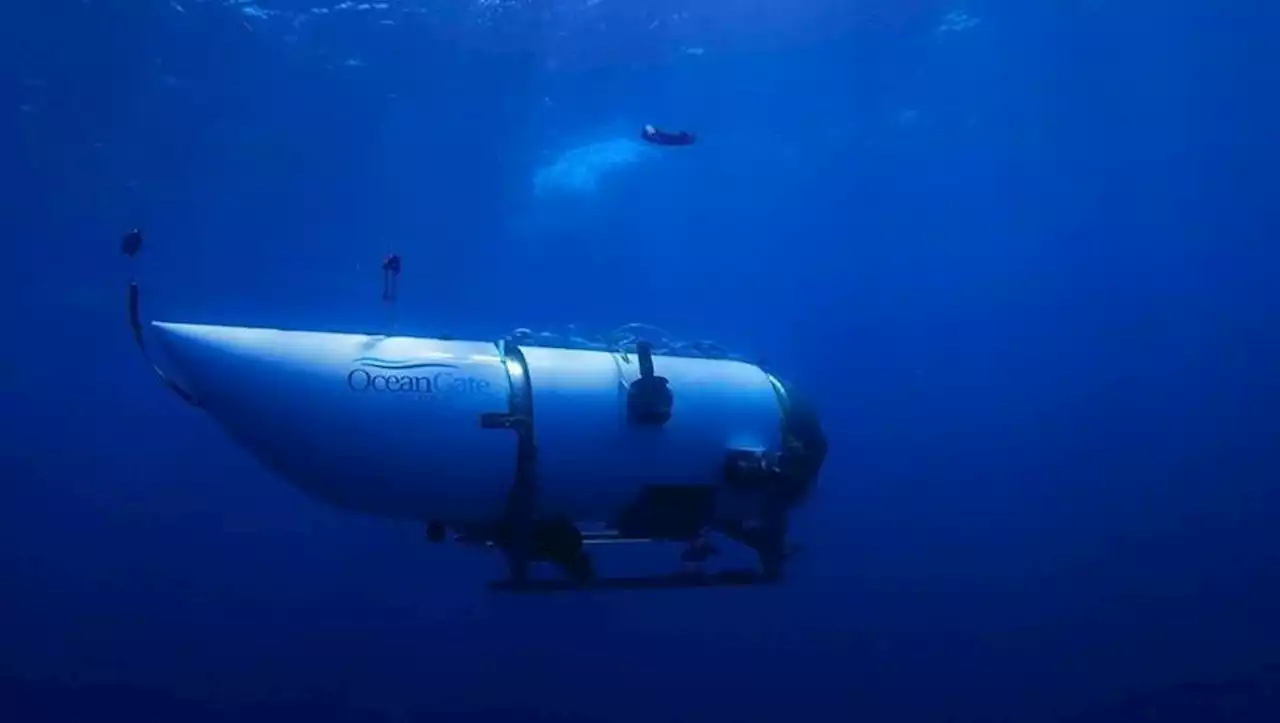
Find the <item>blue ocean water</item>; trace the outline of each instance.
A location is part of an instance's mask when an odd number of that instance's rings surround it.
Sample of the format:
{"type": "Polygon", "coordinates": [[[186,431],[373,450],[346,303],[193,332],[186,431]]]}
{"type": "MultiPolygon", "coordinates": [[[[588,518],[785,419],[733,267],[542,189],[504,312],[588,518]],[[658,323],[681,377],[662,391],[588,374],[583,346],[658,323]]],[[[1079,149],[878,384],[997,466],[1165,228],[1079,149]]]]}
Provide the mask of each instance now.
{"type": "Polygon", "coordinates": [[[1280,114],[1273,98],[1276,12],[1262,3],[750,0],[51,0],[11,4],[0,32],[0,175],[4,180],[4,430],[0,466],[0,719],[7,721],[780,721],[1252,722],[1280,720],[1280,399],[1275,190],[1280,114]],[[425,544],[421,528],[333,510],[274,476],[158,383],[134,348],[124,308],[127,282],[144,282],[148,316],[205,323],[494,339],[517,327],[607,329],[638,320],[766,362],[813,395],[832,446],[817,494],[794,520],[805,549],[780,587],[503,597],[484,586],[503,571],[493,555],[425,544]],[[637,140],[644,123],[698,133],[690,148],[654,148],[637,140]],[[380,260],[395,251],[405,262],[397,303],[383,304],[380,260]],[[119,254],[121,234],[142,227],[146,246],[133,261],[119,254]]]}

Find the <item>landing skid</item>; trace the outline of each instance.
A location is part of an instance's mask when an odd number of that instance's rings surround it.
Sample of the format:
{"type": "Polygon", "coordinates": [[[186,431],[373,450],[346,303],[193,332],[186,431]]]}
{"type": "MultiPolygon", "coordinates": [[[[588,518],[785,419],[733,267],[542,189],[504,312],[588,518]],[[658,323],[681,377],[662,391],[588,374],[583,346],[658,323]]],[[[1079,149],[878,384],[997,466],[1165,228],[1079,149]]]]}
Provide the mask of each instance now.
{"type": "Polygon", "coordinates": [[[718,587],[739,587],[771,585],[780,582],[780,577],[766,575],[760,571],[748,568],[740,568],[707,573],[681,572],[666,575],[610,577],[579,581],[567,579],[542,579],[521,581],[505,580],[492,582],[489,586],[491,590],[515,593],[544,593],[569,591],[674,589],[718,587]]]}
{"type": "Polygon", "coordinates": [[[786,544],[780,535],[763,535],[753,531],[730,530],[731,536],[756,551],[760,561],[759,568],[733,568],[711,571],[698,569],[707,558],[718,553],[713,545],[698,546],[707,542],[705,536],[692,540],[681,558],[686,568],[670,574],[627,576],[598,576],[587,548],[602,546],[673,542],[682,540],[623,535],[613,529],[596,529],[581,531],[577,527],[556,525],[541,527],[533,553],[522,565],[514,564],[511,548],[496,540],[501,538],[488,531],[459,534],[455,539],[462,543],[500,549],[506,557],[510,571],[510,578],[489,583],[489,588],[496,591],[523,593],[586,590],[632,590],[763,586],[781,582],[786,564],[800,549],[786,544]],[[530,563],[549,562],[561,573],[553,578],[530,578],[530,563]]]}

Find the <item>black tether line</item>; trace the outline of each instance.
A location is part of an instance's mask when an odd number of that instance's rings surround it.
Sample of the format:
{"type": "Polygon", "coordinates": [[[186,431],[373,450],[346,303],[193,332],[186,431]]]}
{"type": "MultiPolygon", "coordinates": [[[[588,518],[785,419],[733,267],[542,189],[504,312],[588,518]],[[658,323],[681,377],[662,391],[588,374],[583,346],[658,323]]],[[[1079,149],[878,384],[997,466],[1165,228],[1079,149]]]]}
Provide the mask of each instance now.
{"type": "Polygon", "coordinates": [[[128,307],[129,319],[135,341],[143,356],[154,372],[164,384],[185,402],[193,406],[200,407],[199,403],[195,396],[181,387],[167,376],[152,359],[147,348],[142,330],[142,324],[140,318],[140,290],[138,281],[130,281],[128,301],[128,307]]]}

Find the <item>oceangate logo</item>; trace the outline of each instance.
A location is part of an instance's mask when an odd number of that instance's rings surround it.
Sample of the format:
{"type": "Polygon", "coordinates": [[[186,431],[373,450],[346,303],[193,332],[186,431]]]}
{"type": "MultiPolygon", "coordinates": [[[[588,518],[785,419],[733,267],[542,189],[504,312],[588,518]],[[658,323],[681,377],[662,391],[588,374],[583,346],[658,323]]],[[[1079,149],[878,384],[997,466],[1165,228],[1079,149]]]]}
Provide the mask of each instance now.
{"type": "Polygon", "coordinates": [[[348,388],[355,392],[411,394],[430,396],[445,394],[474,394],[487,392],[491,386],[489,381],[460,374],[458,365],[443,363],[387,359],[366,356],[353,360],[357,367],[349,372],[346,377],[348,388]]]}

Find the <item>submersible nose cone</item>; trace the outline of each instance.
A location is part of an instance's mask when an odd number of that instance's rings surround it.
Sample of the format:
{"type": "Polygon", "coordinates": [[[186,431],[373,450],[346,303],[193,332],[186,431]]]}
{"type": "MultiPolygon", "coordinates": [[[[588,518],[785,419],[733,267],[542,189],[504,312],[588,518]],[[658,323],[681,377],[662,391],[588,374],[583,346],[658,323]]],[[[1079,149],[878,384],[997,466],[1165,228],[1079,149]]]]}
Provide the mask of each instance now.
{"type": "Polygon", "coordinates": [[[319,334],[239,327],[153,322],[155,334],[175,375],[200,399],[204,408],[220,422],[242,430],[255,432],[286,415],[291,416],[308,398],[301,392],[314,384],[317,377],[326,371],[326,365],[316,360],[324,343],[319,334]]]}
{"type": "Polygon", "coordinates": [[[515,435],[492,432],[478,424],[483,414],[502,409],[509,389],[508,372],[493,342],[453,341],[375,335],[155,322],[152,329],[169,368],[201,401],[201,408],[237,442],[275,472],[332,505],[388,518],[422,520],[483,519],[500,513],[507,491],[502,482],[515,477],[515,435]]]}
{"type": "Polygon", "coordinates": [[[211,327],[187,324],[160,322],[151,322],[154,335],[163,350],[166,360],[177,376],[183,380],[191,389],[208,388],[211,375],[209,366],[218,362],[217,344],[211,327]]]}
{"type": "Polygon", "coordinates": [[[246,371],[258,367],[270,369],[272,354],[261,342],[255,343],[253,332],[261,330],[179,323],[153,322],[152,326],[170,364],[176,373],[201,397],[211,396],[217,400],[220,391],[237,393],[241,387],[228,385],[232,377],[239,377],[246,371]]]}

